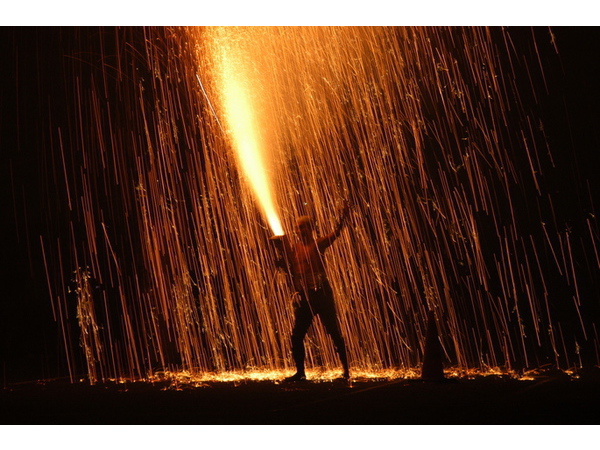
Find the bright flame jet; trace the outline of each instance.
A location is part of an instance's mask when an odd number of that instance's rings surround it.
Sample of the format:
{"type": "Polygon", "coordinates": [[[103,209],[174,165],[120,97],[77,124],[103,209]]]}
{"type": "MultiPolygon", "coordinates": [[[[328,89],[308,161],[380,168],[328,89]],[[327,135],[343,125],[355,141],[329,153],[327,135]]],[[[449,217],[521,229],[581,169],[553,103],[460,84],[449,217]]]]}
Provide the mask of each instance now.
{"type": "Polygon", "coordinates": [[[284,234],[282,226],[274,205],[273,197],[270,189],[261,142],[255,118],[256,114],[249,99],[249,94],[240,81],[241,73],[236,73],[235,64],[225,49],[221,54],[220,76],[222,100],[227,123],[237,155],[238,162],[242,169],[260,205],[275,236],[280,236],[284,234]]]}

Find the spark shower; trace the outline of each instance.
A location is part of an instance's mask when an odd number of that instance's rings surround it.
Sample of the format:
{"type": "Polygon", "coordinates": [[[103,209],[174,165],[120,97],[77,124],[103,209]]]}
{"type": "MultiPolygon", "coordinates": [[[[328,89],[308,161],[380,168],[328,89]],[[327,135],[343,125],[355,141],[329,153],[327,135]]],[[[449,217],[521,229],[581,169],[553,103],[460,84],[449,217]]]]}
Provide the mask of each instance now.
{"type": "MultiPolygon", "coordinates": [[[[291,292],[285,276],[275,269],[270,214],[277,216],[288,233],[297,215],[311,214],[322,233],[333,229],[341,203],[347,198],[353,205],[348,227],[326,259],[354,372],[374,373],[388,369],[407,370],[421,365],[428,310],[434,310],[447,367],[510,370],[538,367],[548,363],[564,369],[581,363],[582,347],[598,362],[597,326],[581,313],[582,294],[577,257],[584,252],[589,270],[598,270],[596,218],[586,218],[587,232],[576,242],[555,218],[553,198],[546,188],[545,174],[554,167],[553,155],[538,119],[523,106],[522,97],[536,98],[530,79],[544,79],[538,60],[525,60],[513,43],[510,29],[464,28],[251,28],[124,28],[96,38],[100,44],[87,66],[74,57],[66,67],[72,74],[70,127],[52,127],[53,142],[47,150],[49,231],[40,238],[55,317],[60,326],[71,372],[81,352],[90,381],[124,377],[146,378],[159,371],[176,370],[194,373],[281,371],[290,369],[291,292]],[[271,191],[259,195],[245,181],[259,169],[244,172],[233,148],[240,144],[256,146],[264,163],[263,182],[271,191]],[[228,68],[229,91],[244,90],[230,98],[223,87],[223,55],[236,56],[228,68]],[[236,111],[245,122],[246,137],[240,139],[227,121],[236,111]],[[568,326],[556,309],[569,313],[568,326]],[[257,200],[270,196],[265,207],[257,200]]],[[[317,371],[337,366],[335,353],[319,324],[307,336],[307,366],[317,371]]]]}

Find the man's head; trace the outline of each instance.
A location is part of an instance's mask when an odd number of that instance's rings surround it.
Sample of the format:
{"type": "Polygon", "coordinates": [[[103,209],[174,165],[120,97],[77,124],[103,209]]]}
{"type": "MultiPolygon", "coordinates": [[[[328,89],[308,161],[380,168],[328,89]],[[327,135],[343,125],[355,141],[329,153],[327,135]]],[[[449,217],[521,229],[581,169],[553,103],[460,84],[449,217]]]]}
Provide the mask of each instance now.
{"type": "Polygon", "coordinates": [[[295,231],[299,236],[301,240],[305,242],[313,239],[313,223],[312,219],[308,216],[300,216],[296,221],[295,231]]]}

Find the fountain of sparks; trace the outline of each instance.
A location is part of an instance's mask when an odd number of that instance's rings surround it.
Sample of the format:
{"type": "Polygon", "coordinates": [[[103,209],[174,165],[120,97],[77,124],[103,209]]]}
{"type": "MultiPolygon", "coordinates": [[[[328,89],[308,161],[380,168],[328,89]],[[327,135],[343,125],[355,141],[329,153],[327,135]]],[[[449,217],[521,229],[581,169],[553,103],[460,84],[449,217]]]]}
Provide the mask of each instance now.
{"type": "MultiPolygon", "coordinates": [[[[521,108],[509,31],[471,28],[254,28],[145,29],[140,40],[128,29],[117,31],[114,65],[99,66],[88,89],[74,86],[76,128],[50,149],[63,174],[72,218],[65,247],[41,240],[48,266],[61,268],[48,276],[58,321],[66,331],[74,315],[67,312],[76,305],[87,369],[91,381],[125,377],[147,378],[172,369],[188,374],[279,373],[290,370],[291,292],[285,278],[277,273],[269,237],[289,229],[297,215],[312,214],[323,234],[333,229],[341,200],[348,199],[354,205],[347,229],[325,258],[355,375],[414,370],[422,361],[428,310],[435,311],[445,359],[457,370],[511,370],[551,363],[564,368],[577,363],[575,347],[584,339],[598,349],[597,328],[581,319],[578,280],[569,233],[550,228],[552,199],[539,188],[550,153],[539,151],[544,141],[521,108]],[[579,319],[572,340],[552,314],[550,302],[566,302],[579,319]],[[529,224],[524,221],[523,197],[537,206],[539,213],[529,224]],[[556,282],[572,293],[565,298],[553,298],[556,282]],[[67,271],[76,271],[71,288],[62,287],[67,271]],[[261,192],[241,181],[255,176],[261,192]],[[217,116],[226,117],[229,131],[225,133],[217,116]],[[266,153],[233,154],[232,148],[266,153]],[[283,227],[271,223],[279,210],[283,227]]],[[[338,367],[334,349],[317,322],[307,337],[307,364],[315,374],[338,367]]],[[[65,330],[65,346],[68,356],[76,351],[65,330]]],[[[595,222],[589,221],[591,241],[598,232],[595,222]]]]}
{"type": "Polygon", "coordinates": [[[260,128],[256,118],[257,114],[256,108],[251,100],[251,89],[246,84],[250,77],[248,71],[250,63],[244,61],[243,55],[237,55],[235,44],[228,43],[226,36],[216,42],[214,50],[215,82],[218,86],[225,117],[229,125],[233,143],[237,156],[237,161],[260,203],[274,234],[280,236],[284,234],[279,217],[276,212],[271,192],[269,179],[266,170],[266,159],[263,155],[264,145],[260,137],[260,128]]]}

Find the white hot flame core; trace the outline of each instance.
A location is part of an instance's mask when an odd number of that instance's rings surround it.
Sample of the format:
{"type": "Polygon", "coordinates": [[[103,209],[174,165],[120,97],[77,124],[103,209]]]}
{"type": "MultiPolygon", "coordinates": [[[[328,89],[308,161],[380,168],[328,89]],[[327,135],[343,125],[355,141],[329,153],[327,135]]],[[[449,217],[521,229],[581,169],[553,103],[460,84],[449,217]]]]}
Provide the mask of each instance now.
{"type": "Polygon", "coordinates": [[[266,167],[265,154],[266,149],[259,132],[259,125],[256,120],[255,108],[251,100],[251,92],[243,83],[245,69],[236,62],[235,53],[229,47],[223,45],[219,57],[217,82],[220,86],[223,107],[229,132],[235,149],[238,162],[260,205],[274,234],[279,236],[284,234],[282,226],[276,210],[266,167]]]}

